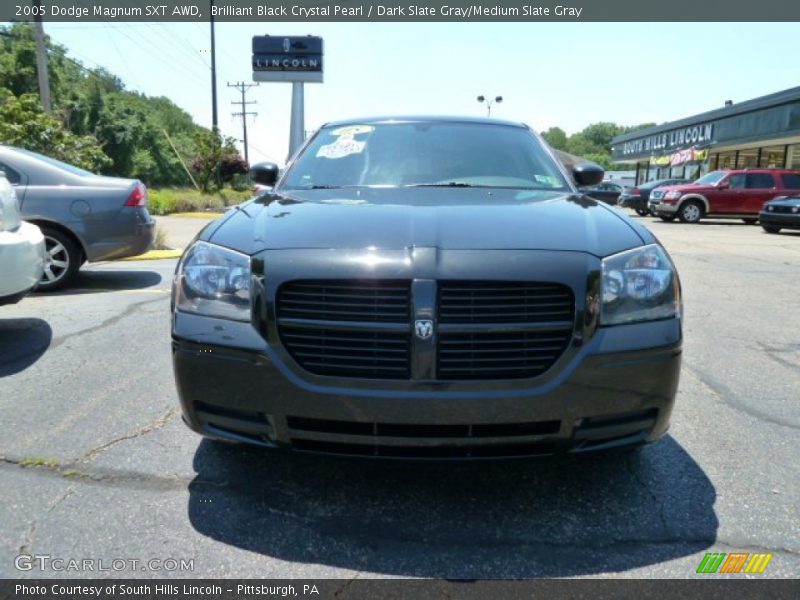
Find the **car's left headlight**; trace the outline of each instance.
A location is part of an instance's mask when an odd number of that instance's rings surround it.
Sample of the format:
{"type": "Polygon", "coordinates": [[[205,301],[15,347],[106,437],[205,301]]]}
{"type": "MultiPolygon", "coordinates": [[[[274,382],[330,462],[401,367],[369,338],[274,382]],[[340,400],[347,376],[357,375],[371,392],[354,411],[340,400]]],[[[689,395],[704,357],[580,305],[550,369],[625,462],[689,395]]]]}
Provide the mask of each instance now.
{"type": "Polygon", "coordinates": [[[661,246],[656,243],[607,257],[602,260],[602,303],[600,325],[612,325],[669,318],[680,316],[681,312],[680,284],[673,264],[661,246]]]}
{"type": "Polygon", "coordinates": [[[250,257],[235,251],[199,240],[189,248],[182,258],[177,268],[174,285],[175,305],[179,310],[192,313],[241,321],[250,321],[250,280],[251,270],[250,257]]]}

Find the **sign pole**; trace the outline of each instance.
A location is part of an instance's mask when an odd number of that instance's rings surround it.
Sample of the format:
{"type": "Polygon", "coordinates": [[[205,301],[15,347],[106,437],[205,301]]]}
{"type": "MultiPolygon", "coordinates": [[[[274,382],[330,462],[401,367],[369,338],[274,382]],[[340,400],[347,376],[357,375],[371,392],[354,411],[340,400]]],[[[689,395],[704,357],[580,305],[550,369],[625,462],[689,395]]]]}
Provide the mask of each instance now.
{"type": "Polygon", "coordinates": [[[290,124],[289,157],[294,156],[304,142],[304,82],[293,81],[292,86],[291,119],[290,124]]]}

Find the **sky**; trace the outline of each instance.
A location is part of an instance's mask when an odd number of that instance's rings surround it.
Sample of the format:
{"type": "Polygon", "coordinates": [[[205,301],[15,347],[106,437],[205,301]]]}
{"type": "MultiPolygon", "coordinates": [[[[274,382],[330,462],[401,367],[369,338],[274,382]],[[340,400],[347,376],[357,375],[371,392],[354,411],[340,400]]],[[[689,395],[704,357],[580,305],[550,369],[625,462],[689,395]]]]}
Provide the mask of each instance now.
{"type": "MultiPolygon", "coordinates": [[[[598,120],[628,125],[671,121],[723,106],[726,100],[737,102],[800,85],[800,53],[796,53],[797,23],[396,23],[216,23],[216,34],[219,125],[224,134],[241,139],[241,119],[231,117],[240,94],[226,84],[241,81],[252,83],[251,40],[253,35],[320,35],[325,40],[324,84],[305,83],[305,130],[312,130],[328,121],[364,116],[429,114],[483,116],[487,107],[477,102],[477,96],[503,97],[503,102],[492,106],[492,117],[524,122],[540,131],[556,125],[571,134],[598,120]]],[[[104,67],[122,79],[128,89],[155,96],[166,96],[193,116],[197,123],[211,127],[210,39],[208,23],[45,23],[45,32],[89,68],[104,67]]],[[[248,92],[248,99],[258,103],[247,108],[258,113],[248,124],[250,161],[271,160],[283,164],[288,152],[291,85],[287,83],[264,83],[248,92]]]]}

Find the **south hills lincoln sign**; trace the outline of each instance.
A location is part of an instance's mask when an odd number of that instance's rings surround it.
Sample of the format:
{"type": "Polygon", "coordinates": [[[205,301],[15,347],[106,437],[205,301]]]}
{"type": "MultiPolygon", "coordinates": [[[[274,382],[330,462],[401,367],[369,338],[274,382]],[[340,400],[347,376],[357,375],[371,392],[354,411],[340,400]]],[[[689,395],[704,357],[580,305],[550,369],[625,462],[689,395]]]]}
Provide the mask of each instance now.
{"type": "Polygon", "coordinates": [[[622,143],[621,156],[637,155],[648,152],[667,151],[684,147],[709,144],[713,141],[714,123],[707,123],[690,126],[652,135],[647,137],[628,141],[622,143]]]}
{"type": "Polygon", "coordinates": [[[266,36],[254,36],[252,40],[252,68],[254,81],[263,82],[323,82],[323,42],[321,37],[315,36],[266,36]]]}

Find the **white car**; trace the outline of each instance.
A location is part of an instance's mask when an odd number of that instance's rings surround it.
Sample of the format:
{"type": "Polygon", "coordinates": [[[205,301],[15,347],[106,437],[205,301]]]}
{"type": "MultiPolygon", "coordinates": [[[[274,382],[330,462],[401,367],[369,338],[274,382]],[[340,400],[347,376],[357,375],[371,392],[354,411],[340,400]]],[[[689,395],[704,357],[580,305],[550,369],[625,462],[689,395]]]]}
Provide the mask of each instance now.
{"type": "Polygon", "coordinates": [[[0,170],[0,305],[15,303],[36,287],[43,274],[46,258],[44,237],[37,226],[21,220],[19,206],[15,192],[3,173],[0,170]]]}

